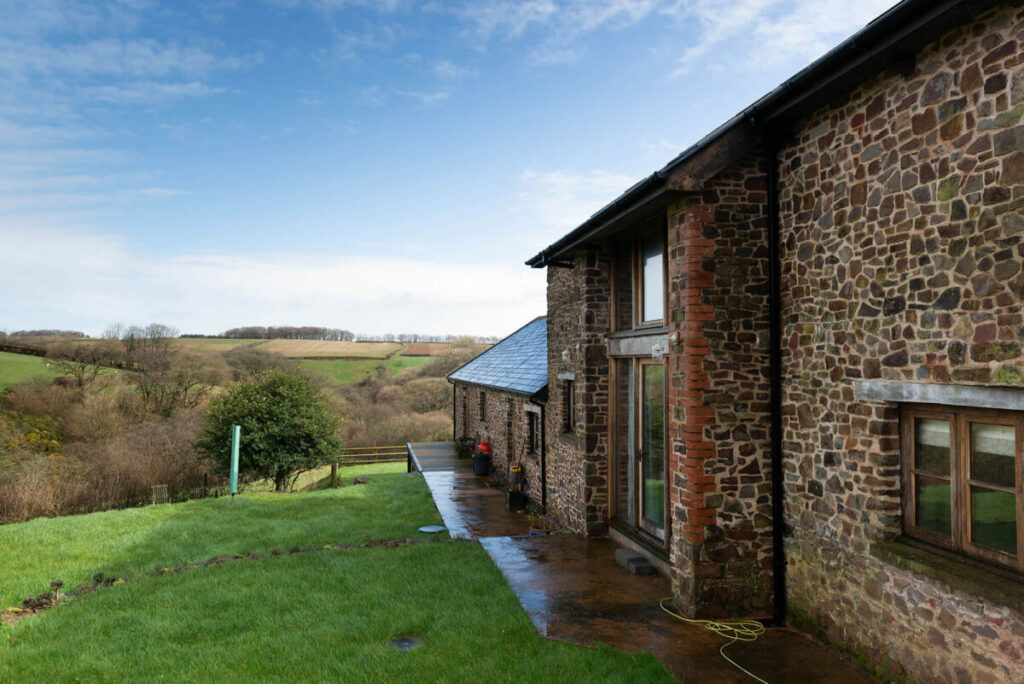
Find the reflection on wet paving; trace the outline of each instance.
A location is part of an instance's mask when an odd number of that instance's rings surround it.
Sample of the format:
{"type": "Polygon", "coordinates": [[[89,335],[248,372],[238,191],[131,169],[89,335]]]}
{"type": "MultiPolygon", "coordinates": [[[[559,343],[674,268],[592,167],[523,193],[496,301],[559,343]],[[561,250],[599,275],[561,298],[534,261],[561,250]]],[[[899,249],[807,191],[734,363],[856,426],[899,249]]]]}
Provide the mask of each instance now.
{"type": "MultiPolygon", "coordinates": [[[[487,486],[459,461],[438,447],[422,473],[452,537],[479,540],[503,574],[542,636],[589,646],[604,644],[626,652],[650,651],[681,681],[708,682],[750,682],[748,677],[725,661],[717,652],[725,641],[700,626],[678,621],[660,610],[659,601],[670,594],[669,579],[656,575],[635,576],[617,565],[613,556],[617,545],[609,539],[584,538],[569,534],[529,537],[529,519],[523,514],[506,511],[504,491],[487,486]]],[[[869,682],[873,680],[834,651],[791,629],[770,629],[755,642],[731,645],[726,652],[738,663],[769,682],[869,682]]]]}
{"type": "Polygon", "coordinates": [[[504,491],[498,488],[485,486],[484,479],[474,476],[472,471],[426,471],[423,475],[432,494],[436,505],[452,538],[475,539],[487,537],[524,535],[529,533],[529,521],[525,513],[506,511],[506,499],[504,491]]]}
{"type": "MultiPolygon", "coordinates": [[[[590,539],[565,534],[548,536],[480,539],[481,544],[499,567],[540,633],[547,637],[592,646],[601,643],[626,652],[650,651],[682,681],[719,682],[752,681],[720,657],[718,650],[725,641],[700,626],[679,622],[660,610],[659,601],[671,593],[668,579],[655,575],[633,576],[614,562],[615,543],[606,538],[590,539]]],[[[755,642],[734,644],[726,652],[741,665],[770,682],[867,682],[874,681],[835,652],[790,629],[770,629],[755,642]]]]}

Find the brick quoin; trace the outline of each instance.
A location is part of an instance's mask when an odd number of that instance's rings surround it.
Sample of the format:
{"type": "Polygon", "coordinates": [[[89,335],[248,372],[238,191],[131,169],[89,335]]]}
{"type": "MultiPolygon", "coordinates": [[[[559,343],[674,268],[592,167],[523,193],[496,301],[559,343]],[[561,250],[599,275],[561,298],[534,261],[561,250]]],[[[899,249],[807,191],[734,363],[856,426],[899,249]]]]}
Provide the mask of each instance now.
{"type": "Polygon", "coordinates": [[[715,455],[714,443],[706,440],[704,427],[714,424],[714,410],[704,408],[704,391],[709,386],[707,374],[703,372],[703,359],[710,353],[710,342],[705,335],[703,323],[714,319],[712,307],[704,303],[704,289],[713,283],[713,275],[705,269],[705,257],[713,255],[713,241],[704,237],[704,222],[713,219],[713,208],[702,205],[691,205],[686,212],[687,219],[680,230],[680,298],[683,332],[680,336],[682,344],[678,367],[682,374],[682,384],[679,404],[682,410],[681,419],[683,427],[681,431],[682,453],[685,457],[683,473],[683,493],[681,501],[685,515],[683,532],[687,542],[703,542],[706,537],[706,528],[715,524],[715,511],[705,507],[705,495],[716,491],[714,476],[704,472],[704,460],[715,455]]]}

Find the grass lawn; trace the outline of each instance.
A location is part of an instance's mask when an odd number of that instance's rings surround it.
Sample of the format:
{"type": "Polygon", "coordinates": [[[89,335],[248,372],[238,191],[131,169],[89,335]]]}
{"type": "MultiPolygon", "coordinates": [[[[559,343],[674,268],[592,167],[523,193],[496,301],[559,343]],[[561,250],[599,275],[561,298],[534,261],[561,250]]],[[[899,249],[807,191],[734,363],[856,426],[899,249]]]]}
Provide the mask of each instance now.
{"type": "Polygon", "coordinates": [[[47,367],[45,358],[22,354],[17,354],[6,352],[0,352],[0,390],[12,385],[38,378],[50,380],[62,374],[56,369],[47,367]]]}
{"type": "Polygon", "coordinates": [[[408,357],[397,355],[388,360],[360,360],[326,359],[322,360],[304,359],[299,361],[300,367],[310,373],[324,376],[334,385],[353,385],[369,377],[375,377],[378,373],[377,368],[381,366],[385,367],[388,373],[393,375],[403,369],[417,367],[430,361],[432,357],[408,357]]]}
{"type": "Polygon", "coordinates": [[[353,472],[343,469],[342,488],[301,494],[243,493],[232,503],[228,497],[56,518],[42,518],[20,524],[0,526],[0,556],[3,560],[3,571],[0,575],[0,610],[20,602],[25,597],[45,591],[52,580],[62,579],[70,590],[101,572],[120,577],[153,572],[155,566],[172,567],[225,554],[260,552],[299,546],[362,542],[368,539],[396,539],[419,535],[417,527],[441,521],[422,479],[404,474],[370,475],[366,485],[351,485],[354,474],[366,474],[365,469],[353,472]]]}
{"type": "MultiPolygon", "coordinates": [[[[174,681],[309,680],[372,681],[672,681],[668,673],[651,655],[626,655],[606,648],[592,649],[541,639],[485,551],[475,542],[438,540],[397,547],[315,551],[241,560],[169,574],[146,574],[74,599],[0,629],[0,681],[125,681],[167,679],[174,681]],[[396,637],[420,637],[424,645],[407,653],[393,650],[386,642],[396,637]]],[[[416,525],[438,521],[421,477],[369,472],[370,484],[308,494],[246,495],[232,504],[219,500],[32,522],[0,528],[5,571],[1,581],[5,598],[60,575],[34,569],[64,567],[62,578],[131,566],[148,571],[154,564],[173,565],[176,557],[194,560],[251,549],[411,536],[416,525]]]]}

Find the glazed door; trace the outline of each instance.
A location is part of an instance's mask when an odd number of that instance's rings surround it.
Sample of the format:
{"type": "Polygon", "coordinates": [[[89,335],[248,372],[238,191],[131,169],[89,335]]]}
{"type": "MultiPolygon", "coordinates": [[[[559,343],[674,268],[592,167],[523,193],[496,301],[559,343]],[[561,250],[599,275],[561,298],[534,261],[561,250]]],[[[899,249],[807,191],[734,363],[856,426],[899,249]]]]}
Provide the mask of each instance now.
{"type": "Polygon", "coordinates": [[[636,498],[638,507],[637,516],[641,529],[661,540],[665,540],[666,498],[665,406],[665,378],[664,365],[660,363],[639,362],[638,366],[637,399],[637,417],[636,426],[638,439],[634,441],[638,448],[637,457],[636,498]]]}

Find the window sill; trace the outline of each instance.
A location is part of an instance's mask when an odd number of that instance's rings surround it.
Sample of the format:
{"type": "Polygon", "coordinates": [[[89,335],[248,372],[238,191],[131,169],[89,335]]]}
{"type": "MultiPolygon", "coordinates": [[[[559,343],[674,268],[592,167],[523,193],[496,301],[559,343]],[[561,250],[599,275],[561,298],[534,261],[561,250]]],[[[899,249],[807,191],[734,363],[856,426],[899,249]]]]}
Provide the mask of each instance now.
{"type": "Polygon", "coordinates": [[[626,522],[618,518],[614,518],[610,521],[609,526],[624,537],[643,548],[643,549],[654,557],[667,563],[670,561],[669,551],[666,547],[655,542],[649,537],[643,534],[636,528],[630,525],[626,522]]]}
{"type": "Polygon", "coordinates": [[[871,555],[899,568],[939,581],[953,588],[1019,612],[1024,612],[1024,577],[1012,571],[985,566],[980,563],[953,553],[933,548],[912,540],[902,537],[894,541],[871,544],[871,555]]]}
{"type": "Polygon", "coordinates": [[[639,327],[632,329],[613,332],[606,335],[607,339],[617,339],[635,337],[639,337],[662,334],[668,334],[668,328],[664,325],[659,323],[654,325],[648,325],[645,327],[639,327]]]}

